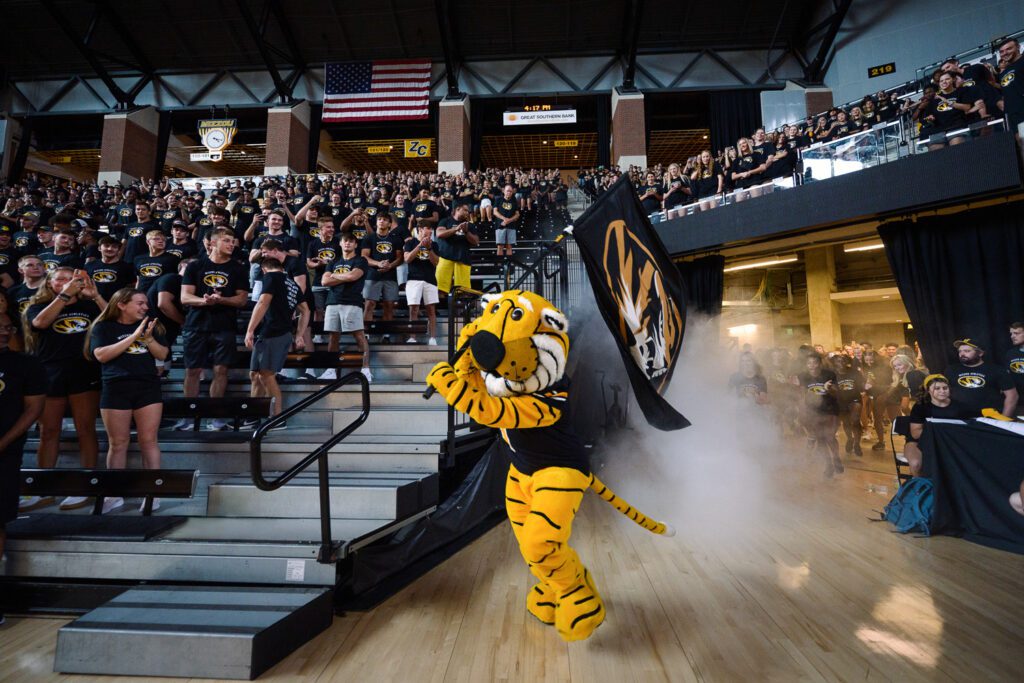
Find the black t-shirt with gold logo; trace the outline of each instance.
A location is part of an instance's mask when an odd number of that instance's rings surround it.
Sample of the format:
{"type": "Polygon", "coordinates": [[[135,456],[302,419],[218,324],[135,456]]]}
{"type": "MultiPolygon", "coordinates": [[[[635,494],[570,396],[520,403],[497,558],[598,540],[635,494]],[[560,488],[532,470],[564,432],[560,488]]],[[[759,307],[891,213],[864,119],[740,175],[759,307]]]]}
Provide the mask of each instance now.
{"type": "MultiPolygon", "coordinates": [[[[43,364],[63,362],[70,360],[85,360],[83,355],[85,336],[90,324],[99,315],[100,310],[96,303],[86,300],[79,300],[72,304],[65,305],[49,327],[41,330],[36,329],[37,343],[35,355],[43,364]]],[[[29,324],[50,303],[36,303],[27,309],[25,316],[29,324]]]]}
{"type": "Polygon", "coordinates": [[[944,375],[949,379],[951,398],[965,407],[979,412],[986,407],[1002,411],[1003,403],[1002,391],[1014,388],[1014,382],[1007,370],[988,362],[983,362],[978,365],[970,367],[958,363],[948,367],[944,375]]]}

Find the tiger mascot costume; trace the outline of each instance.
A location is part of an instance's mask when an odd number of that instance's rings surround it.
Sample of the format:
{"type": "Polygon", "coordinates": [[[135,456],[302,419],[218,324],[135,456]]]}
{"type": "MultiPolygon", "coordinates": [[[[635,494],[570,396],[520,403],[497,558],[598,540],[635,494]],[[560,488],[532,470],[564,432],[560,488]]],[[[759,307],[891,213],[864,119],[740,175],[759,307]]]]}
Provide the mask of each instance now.
{"type": "Polygon", "coordinates": [[[463,328],[457,348],[464,350],[453,365],[444,361],[435,366],[426,379],[453,407],[482,425],[499,428],[511,460],[505,488],[506,509],[522,555],[538,582],[527,594],[527,610],[543,623],[555,626],[562,639],[573,641],[588,638],[605,619],[605,609],[592,577],[569,543],[573,520],[588,487],[633,521],[655,534],[674,535],[672,527],[648,518],[612,492],[590,470],[587,452],[567,421],[561,421],[568,402],[568,382],[563,379],[569,349],[568,322],[564,314],[543,298],[529,291],[509,291],[483,297],[484,313],[463,328]]]}

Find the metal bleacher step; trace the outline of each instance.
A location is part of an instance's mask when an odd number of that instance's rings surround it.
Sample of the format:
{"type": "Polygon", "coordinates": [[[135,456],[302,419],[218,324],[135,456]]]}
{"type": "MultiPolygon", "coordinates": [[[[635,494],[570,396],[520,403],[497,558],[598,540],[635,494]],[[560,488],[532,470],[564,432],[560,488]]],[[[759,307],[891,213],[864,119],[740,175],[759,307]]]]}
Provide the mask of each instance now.
{"type": "MultiPolygon", "coordinates": [[[[423,474],[384,472],[363,472],[359,473],[333,473],[330,477],[331,518],[358,519],[389,519],[402,520],[438,503],[438,477],[436,473],[423,474]]],[[[303,473],[281,488],[270,492],[261,491],[255,487],[248,475],[231,477],[210,485],[208,491],[207,515],[213,517],[299,518],[310,519],[319,517],[318,479],[315,473],[303,473]]],[[[276,473],[266,473],[267,479],[272,479],[276,473]]]]}
{"type": "Polygon", "coordinates": [[[333,618],[332,591],[325,589],[297,588],[209,588],[187,586],[133,588],[58,630],[54,671],[64,673],[252,680],[330,626],[333,618]]]}
{"type": "MultiPolygon", "coordinates": [[[[447,433],[447,412],[431,405],[426,407],[399,407],[373,408],[364,424],[360,426],[358,431],[363,435],[379,435],[383,437],[389,437],[394,434],[414,434],[432,436],[441,440],[447,433]]],[[[333,431],[339,431],[354,420],[360,412],[358,408],[347,408],[333,411],[333,431]]]]}

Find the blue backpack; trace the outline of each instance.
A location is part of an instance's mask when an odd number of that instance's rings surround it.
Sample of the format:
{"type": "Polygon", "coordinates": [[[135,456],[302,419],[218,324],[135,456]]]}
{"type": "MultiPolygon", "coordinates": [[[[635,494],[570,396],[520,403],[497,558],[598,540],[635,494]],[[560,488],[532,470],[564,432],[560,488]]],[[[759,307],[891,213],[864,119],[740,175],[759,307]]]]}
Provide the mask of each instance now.
{"type": "Polygon", "coordinates": [[[907,481],[901,486],[882,512],[882,518],[895,525],[895,531],[902,533],[916,532],[926,536],[930,535],[930,524],[934,502],[934,487],[932,481],[926,478],[916,477],[907,481]]]}

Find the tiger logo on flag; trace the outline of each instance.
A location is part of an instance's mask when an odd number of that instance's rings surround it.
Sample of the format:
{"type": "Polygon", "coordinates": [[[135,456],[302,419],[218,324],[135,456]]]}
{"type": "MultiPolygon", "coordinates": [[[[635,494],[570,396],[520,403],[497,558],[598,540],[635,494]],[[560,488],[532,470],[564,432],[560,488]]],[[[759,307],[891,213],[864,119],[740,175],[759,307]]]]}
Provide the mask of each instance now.
{"type": "Polygon", "coordinates": [[[624,220],[614,220],[606,228],[603,255],[607,285],[617,305],[618,311],[618,332],[637,366],[649,380],[668,380],[668,371],[674,361],[674,355],[680,346],[684,325],[683,313],[666,293],[664,278],[652,253],[628,228],[624,220]]]}

